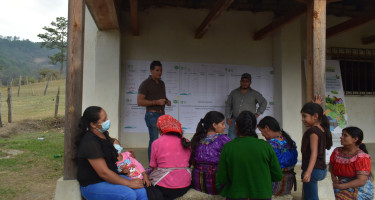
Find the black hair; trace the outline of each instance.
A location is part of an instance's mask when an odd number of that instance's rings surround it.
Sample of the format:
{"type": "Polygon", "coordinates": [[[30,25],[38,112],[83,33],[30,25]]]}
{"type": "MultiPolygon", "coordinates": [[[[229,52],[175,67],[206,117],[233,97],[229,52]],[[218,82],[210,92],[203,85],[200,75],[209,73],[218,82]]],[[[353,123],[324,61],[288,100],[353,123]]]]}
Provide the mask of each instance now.
{"type": "Polygon", "coordinates": [[[150,70],[154,70],[156,66],[158,66],[162,67],[162,65],[160,61],[152,61],[150,65],[150,70]]]}
{"type": "Polygon", "coordinates": [[[287,142],[290,147],[294,147],[295,146],[295,142],[291,139],[290,135],[280,128],[280,126],[276,119],[270,116],[266,116],[258,123],[257,127],[264,128],[267,126],[268,126],[270,130],[277,132],[281,132],[282,136],[286,139],[287,142]]]}
{"type": "Polygon", "coordinates": [[[168,133],[164,133],[164,135],[171,135],[176,136],[180,138],[181,138],[181,143],[184,149],[186,149],[190,147],[190,143],[187,139],[182,136],[183,135],[177,132],[166,132],[168,133]]]}
{"type": "Polygon", "coordinates": [[[252,112],[248,111],[242,111],[236,119],[236,134],[238,137],[241,136],[252,136],[256,138],[258,138],[258,136],[255,131],[257,122],[255,115],[252,112]]]}
{"type": "Polygon", "coordinates": [[[214,130],[213,123],[217,124],[223,121],[225,118],[223,114],[217,111],[211,111],[206,114],[204,118],[200,120],[197,126],[196,131],[191,141],[191,151],[190,164],[194,164],[194,160],[195,154],[200,142],[203,138],[207,136],[207,132],[211,130],[214,130]]]}
{"type": "Polygon", "coordinates": [[[326,115],[324,115],[323,108],[318,104],[311,102],[307,103],[306,103],[301,110],[301,113],[306,113],[312,116],[315,114],[319,115],[318,116],[318,120],[320,121],[320,125],[321,125],[325,132],[326,138],[326,149],[330,149],[332,145],[332,134],[331,134],[329,121],[326,115]]]}
{"type": "Polygon", "coordinates": [[[359,148],[363,151],[368,154],[367,148],[366,148],[365,144],[362,143],[363,139],[363,132],[360,128],[356,127],[347,127],[342,130],[342,131],[346,131],[352,138],[358,138],[357,142],[356,143],[357,146],[359,146],[359,148]]]}
{"type": "Polygon", "coordinates": [[[78,126],[80,131],[76,145],[78,146],[83,135],[90,130],[90,123],[92,122],[96,123],[100,118],[100,113],[102,109],[101,107],[97,106],[91,106],[87,108],[86,108],[81,118],[78,126]]]}

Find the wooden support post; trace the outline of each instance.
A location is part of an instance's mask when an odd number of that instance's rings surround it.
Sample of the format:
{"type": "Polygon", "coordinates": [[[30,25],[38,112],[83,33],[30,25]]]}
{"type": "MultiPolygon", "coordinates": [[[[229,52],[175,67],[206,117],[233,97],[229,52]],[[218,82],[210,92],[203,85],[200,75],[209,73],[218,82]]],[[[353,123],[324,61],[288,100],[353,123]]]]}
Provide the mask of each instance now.
{"type": "MultiPolygon", "coordinates": [[[[307,51],[311,54],[307,57],[311,56],[312,60],[313,82],[313,94],[318,94],[325,98],[325,85],[326,53],[326,0],[312,0],[307,3],[312,5],[307,6],[311,15],[311,21],[312,26],[310,30],[308,27],[308,36],[311,35],[312,37],[312,52],[307,51]]],[[[322,107],[325,108],[325,101],[322,102],[322,107]]],[[[309,43],[308,46],[309,49],[309,43]]]]}
{"type": "Polygon", "coordinates": [[[306,68],[306,91],[307,102],[311,101],[313,97],[313,48],[313,32],[312,34],[313,27],[313,23],[312,25],[313,19],[313,3],[314,2],[311,1],[307,2],[307,49],[306,68]]]}
{"type": "Polygon", "coordinates": [[[71,180],[76,178],[77,171],[76,154],[77,150],[75,144],[78,138],[79,133],[78,126],[82,111],[82,88],[84,44],[84,32],[85,0],[69,0],[68,13],[68,38],[67,61],[67,66],[66,89],[65,126],[64,149],[64,180],[71,180]]]}
{"type": "Polygon", "coordinates": [[[29,85],[32,91],[32,96],[35,96],[35,94],[33,89],[31,85],[31,83],[27,84],[29,85]]]}

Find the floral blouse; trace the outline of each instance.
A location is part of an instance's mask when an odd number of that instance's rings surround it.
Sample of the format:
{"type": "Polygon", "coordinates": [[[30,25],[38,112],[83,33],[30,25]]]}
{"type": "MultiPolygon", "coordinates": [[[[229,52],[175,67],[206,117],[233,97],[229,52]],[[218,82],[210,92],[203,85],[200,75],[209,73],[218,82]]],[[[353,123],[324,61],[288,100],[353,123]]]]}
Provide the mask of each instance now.
{"type": "Polygon", "coordinates": [[[330,166],[333,167],[333,172],[335,176],[346,177],[351,178],[356,176],[357,175],[370,175],[371,167],[371,157],[370,155],[365,153],[361,150],[359,150],[353,155],[348,155],[343,153],[343,147],[339,147],[335,149],[331,155],[330,160],[330,166]]]}

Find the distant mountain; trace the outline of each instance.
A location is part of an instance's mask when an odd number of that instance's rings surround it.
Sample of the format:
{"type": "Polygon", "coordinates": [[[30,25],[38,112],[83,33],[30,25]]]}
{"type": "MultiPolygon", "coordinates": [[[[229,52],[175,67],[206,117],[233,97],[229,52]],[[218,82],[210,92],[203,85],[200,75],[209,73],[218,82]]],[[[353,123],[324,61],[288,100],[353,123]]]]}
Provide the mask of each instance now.
{"type": "Polygon", "coordinates": [[[0,78],[2,83],[5,84],[14,79],[18,78],[20,75],[25,76],[32,77],[36,80],[39,76],[39,69],[42,68],[50,69],[54,69],[58,70],[60,66],[56,65],[49,64],[49,60],[48,56],[55,54],[58,50],[50,50],[46,48],[40,48],[40,43],[37,42],[35,43],[28,40],[13,40],[9,38],[0,38],[0,67],[3,69],[0,69],[0,78]]]}

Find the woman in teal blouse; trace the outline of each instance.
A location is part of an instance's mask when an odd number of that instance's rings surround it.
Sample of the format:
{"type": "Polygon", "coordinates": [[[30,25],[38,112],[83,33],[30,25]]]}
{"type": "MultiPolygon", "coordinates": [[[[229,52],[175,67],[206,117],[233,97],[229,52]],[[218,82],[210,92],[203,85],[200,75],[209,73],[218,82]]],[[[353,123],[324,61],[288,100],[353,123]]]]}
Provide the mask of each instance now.
{"type": "Polygon", "coordinates": [[[270,145],[266,141],[259,139],[255,132],[256,124],[256,119],[253,113],[246,111],[242,111],[236,120],[235,126],[237,138],[232,141],[225,144],[222,150],[219,163],[218,171],[216,177],[216,181],[220,189],[220,194],[228,199],[271,199],[272,195],[272,182],[280,181],[282,178],[282,172],[275,152],[270,145]]]}

